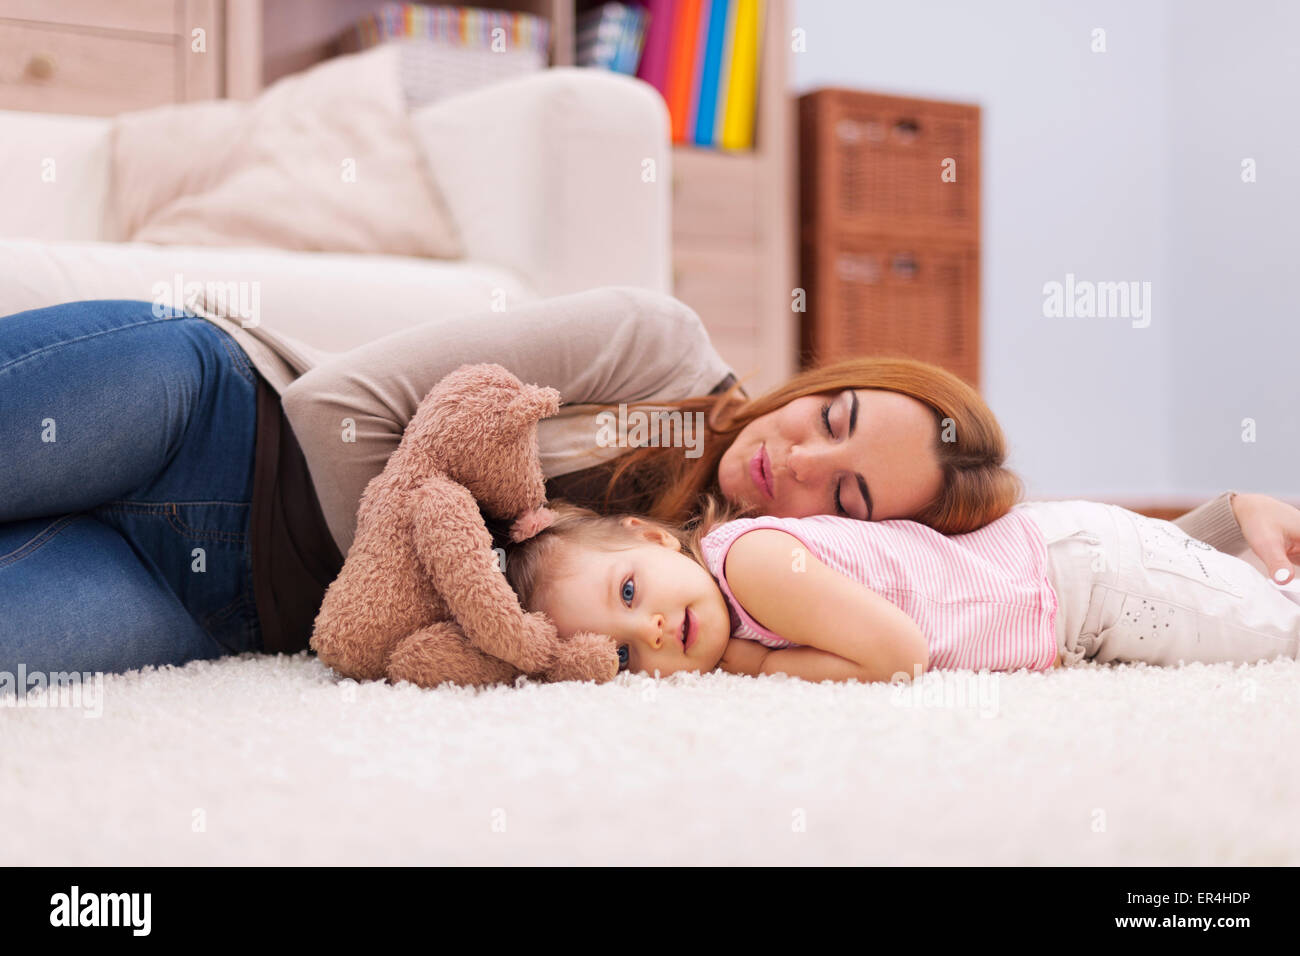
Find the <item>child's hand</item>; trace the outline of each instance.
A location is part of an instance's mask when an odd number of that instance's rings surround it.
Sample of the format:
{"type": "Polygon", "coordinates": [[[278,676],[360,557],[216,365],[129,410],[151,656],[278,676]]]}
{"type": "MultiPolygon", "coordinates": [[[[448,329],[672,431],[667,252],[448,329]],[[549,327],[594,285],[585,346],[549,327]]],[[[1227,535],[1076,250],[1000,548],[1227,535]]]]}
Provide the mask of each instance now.
{"type": "Polygon", "coordinates": [[[1260,494],[1243,493],[1232,495],[1231,506],[1245,539],[1253,551],[1266,566],[1269,574],[1276,583],[1287,584],[1294,576],[1293,561],[1300,561],[1300,510],[1279,500],[1260,494]]]}

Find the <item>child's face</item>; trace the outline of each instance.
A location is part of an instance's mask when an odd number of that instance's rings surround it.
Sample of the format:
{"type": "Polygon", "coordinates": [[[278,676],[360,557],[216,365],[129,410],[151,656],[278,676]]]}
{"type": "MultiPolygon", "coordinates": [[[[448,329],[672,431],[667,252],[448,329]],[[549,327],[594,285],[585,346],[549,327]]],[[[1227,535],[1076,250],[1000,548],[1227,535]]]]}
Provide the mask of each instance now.
{"type": "Polygon", "coordinates": [[[622,521],[648,537],[630,549],[611,552],[565,542],[567,572],[544,588],[539,608],[553,620],[561,637],[584,631],[606,634],[628,648],[628,670],[665,676],[678,671],[710,671],[722,658],[731,632],[726,602],[711,574],[683,551],[676,538],[632,517],[622,521]]]}

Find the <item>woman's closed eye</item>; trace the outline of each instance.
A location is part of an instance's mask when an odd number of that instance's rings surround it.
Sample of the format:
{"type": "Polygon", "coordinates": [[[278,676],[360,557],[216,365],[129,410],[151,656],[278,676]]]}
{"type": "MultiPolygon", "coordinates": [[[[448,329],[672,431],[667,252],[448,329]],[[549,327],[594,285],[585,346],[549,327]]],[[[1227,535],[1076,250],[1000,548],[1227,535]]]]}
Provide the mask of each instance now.
{"type": "MultiPolygon", "coordinates": [[[[859,475],[837,477],[832,493],[834,514],[846,517],[860,517],[849,513],[842,500],[842,492],[845,480],[856,479],[856,487],[863,501],[866,516],[859,520],[871,520],[872,506],[871,499],[864,479],[859,475]]],[[[831,412],[839,396],[834,399],[824,402],[821,407],[821,417],[825,431],[832,440],[836,439],[835,429],[831,422],[831,412]]],[[[859,403],[857,393],[850,391],[851,403],[846,437],[852,437],[856,427],[859,403]]]]}
{"type": "Polygon", "coordinates": [[[821,415],[827,435],[834,438],[834,432],[829,417],[830,411],[833,405],[833,401],[827,401],[822,406],[821,411],[821,415]]]}
{"type": "MultiPolygon", "coordinates": [[[[830,412],[833,406],[834,401],[827,401],[822,405],[821,416],[827,435],[834,440],[834,430],[830,421],[830,412]]],[[[837,480],[833,492],[834,513],[841,516],[848,517],[848,511],[842,506],[841,495],[842,480],[837,480]]]]}

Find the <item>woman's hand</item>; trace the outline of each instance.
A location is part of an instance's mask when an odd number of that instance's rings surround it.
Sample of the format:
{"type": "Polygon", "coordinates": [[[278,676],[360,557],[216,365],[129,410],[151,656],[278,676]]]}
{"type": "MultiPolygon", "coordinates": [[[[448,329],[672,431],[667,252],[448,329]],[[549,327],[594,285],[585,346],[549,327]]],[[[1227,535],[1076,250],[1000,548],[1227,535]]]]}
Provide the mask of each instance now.
{"type": "Polygon", "coordinates": [[[1266,566],[1271,577],[1277,584],[1289,583],[1294,577],[1293,561],[1300,561],[1300,510],[1279,500],[1260,494],[1240,493],[1232,496],[1231,506],[1244,537],[1251,549],[1266,566]]]}

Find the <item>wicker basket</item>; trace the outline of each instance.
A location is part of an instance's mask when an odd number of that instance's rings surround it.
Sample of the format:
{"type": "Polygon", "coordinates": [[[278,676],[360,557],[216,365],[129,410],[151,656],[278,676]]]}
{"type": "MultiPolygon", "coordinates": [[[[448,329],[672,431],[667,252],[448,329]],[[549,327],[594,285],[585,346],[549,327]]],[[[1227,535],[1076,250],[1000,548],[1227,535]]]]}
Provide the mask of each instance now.
{"type": "Polygon", "coordinates": [[[979,241],[979,107],[833,89],[814,92],[800,98],[801,168],[800,182],[806,224],[846,231],[940,238],[950,241],[979,241]],[[945,182],[941,176],[946,160],[953,160],[957,182],[945,182]]]}
{"type": "Polygon", "coordinates": [[[979,107],[832,89],[813,92],[800,99],[801,272],[808,299],[803,325],[802,360],[805,367],[860,355],[903,355],[942,365],[978,387],[979,369],[979,107]],[[955,161],[956,182],[944,181],[946,160],[955,161]]]}
{"type": "Polygon", "coordinates": [[[816,246],[804,242],[801,262],[810,308],[804,317],[802,365],[806,368],[853,356],[905,356],[938,364],[978,387],[979,372],[978,311],[978,253],[974,245],[935,243],[906,238],[860,237],[845,234],[816,246]]]}

